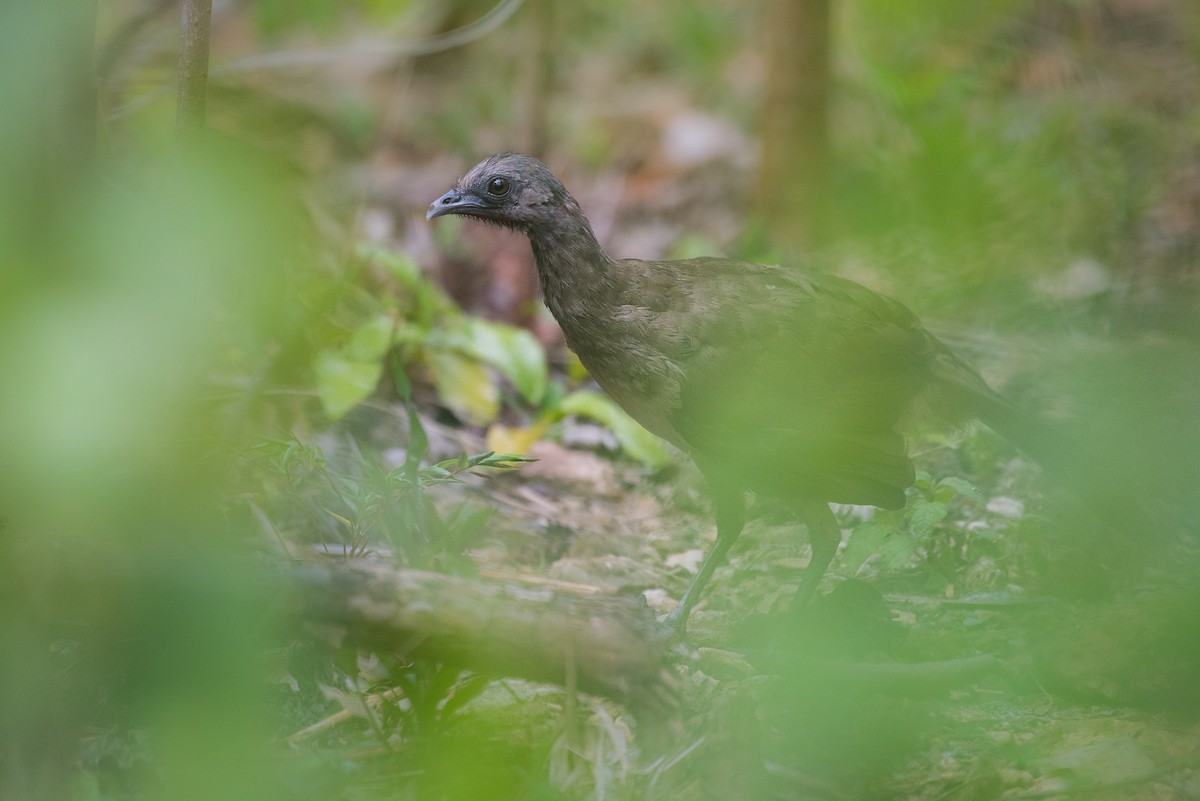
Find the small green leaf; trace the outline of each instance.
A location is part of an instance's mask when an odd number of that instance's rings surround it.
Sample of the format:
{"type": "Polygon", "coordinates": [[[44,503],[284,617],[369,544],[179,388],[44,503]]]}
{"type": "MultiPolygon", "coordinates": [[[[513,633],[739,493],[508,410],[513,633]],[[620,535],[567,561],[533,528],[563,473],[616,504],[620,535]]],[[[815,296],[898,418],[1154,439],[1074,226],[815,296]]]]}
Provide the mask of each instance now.
{"type": "Polygon", "coordinates": [[[485,466],[503,468],[509,468],[513,467],[515,463],[525,463],[538,461],[538,459],[518,454],[506,453],[491,453],[484,459],[480,461],[480,465],[485,466]]]}
{"type": "Polygon", "coordinates": [[[923,539],[929,536],[940,521],[945,518],[948,511],[947,505],[943,503],[927,501],[918,498],[913,501],[908,512],[909,524],[914,534],[923,539]]]}
{"type": "Polygon", "coordinates": [[[871,521],[858,526],[851,535],[842,556],[846,576],[854,576],[871,555],[882,549],[885,542],[888,537],[896,534],[896,529],[892,526],[881,522],[871,521]]]}
{"type": "Polygon", "coordinates": [[[392,321],[387,315],[379,315],[358,328],[344,351],[348,359],[360,362],[368,362],[382,359],[392,345],[393,325],[392,321]]]}
{"type": "Polygon", "coordinates": [[[326,351],[319,354],[315,367],[315,374],[318,396],[327,415],[335,421],[374,391],[382,371],[382,366],[379,361],[364,362],[348,359],[338,351],[326,351]]]}
{"type": "Polygon", "coordinates": [[[964,479],[954,476],[950,476],[944,478],[937,482],[937,486],[939,489],[944,487],[952,489],[956,494],[967,497],[978,503],[983,503],[984,499],[982,494],[979,489],[964,479]]]}
{"type": "Polygon", "coordinates": [[[428,454],[429,446],[428,436],[411,401],[406,401],[407,415],[409,430],[409,441],[405,457],[405,470],[410,480],[415,480],[421,460],[428,454]]]}
{"type": "Polygon", "coordinates": [[[498,393],[486,370],[480,362],[453,350],[426,349],[426,361],[432,372],[439,397],[456,415],[472,424],[485,425],[494,419],[499,409],[498,393]]]}
{"type": "Polygon", "coordinates": [[[387,270],[408,297],[405,314],[409,322],[427,331],[441,314],[457,318],[462,313],[442,290],[425,275],[415,261],[404,253],[369,245],[360,245],[359,256],[387,270]]]}
{"type": "Polygon", "coordinates": [[[391,371],[395,388],[400,398],[406,402],[411,401],[412,395],[412,388],[411,383],[408,378],[402,358],[398,352],[393,352],[391,363],[391,371]]]}
{"type": "Polygon", "coordinates": [[[381,266],[405,286],[410,288],[425,280],[417,263],[405,253],[372,245],[362,244],[358,250],[360,257],[371,261],[381,266]]]}
{"type": "Polygon", "coordinates": [[[880,556],[880,567],[884,570],[895,570],[906,566],[916,551],[917,543],[913,538],[906,536],[902,533],[898,532],[887,538],[879,552],[880,556]]]}
{"type": "Polygon", "coordinates": [[[392,340],[395,345],[402,346],[420,346],[428,344],[433,337],[432,333],[429,327],[406,320],[395,326],[392,333],[392,340]]]}
{"type": "Polygon", "coordinates": [[[655,467],[665,464],[669,460],[662,442],[621,409],[608,397],[592,391],[582,390],[572,393],[563,399],[560,409],[564,414],[571,414],[595,420],[611,429],[623,449],[630,457],[644,464],[655,467]]]}
{"type": "Polygon", "coordinates": [[[467,351],[495,368],[508,379],[523,397],[532,404],[539,404],[546,393],[548,373],[545,352],[534,336],[524,329],[476,318],[470,318],[465,331],[467,351]]]}

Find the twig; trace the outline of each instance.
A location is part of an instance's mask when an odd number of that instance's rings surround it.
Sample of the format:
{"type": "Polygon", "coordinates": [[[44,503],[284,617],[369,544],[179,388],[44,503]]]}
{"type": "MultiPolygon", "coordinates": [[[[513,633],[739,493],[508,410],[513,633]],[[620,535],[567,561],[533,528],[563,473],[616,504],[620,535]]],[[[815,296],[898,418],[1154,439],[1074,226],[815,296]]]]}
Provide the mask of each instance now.
{"type": "Polygon", "coordinates": [[[258,521],[264,532],[274,538],[287,556],[292,559],[298,559],[299,555],[294,545],[283,536],[273,524],[264,511],[253,501],[249,501],[248,504],[253,514],[258,521]]]}
{"type": "Polygon", "coordinates": [[[478,19],[462,27],[440,34],[411,41],[391,42],[380,42],[298,50],[286,50],[246,57],[218,67],[213,71],[213,75],[268,69],[323,66],[357,60],[371,60],[386,61],[401,57],[412,57],[432,54],[464,45],[488,35],[505,22],[522,4],[525,0],[502,0],[493,9],[478,19]]]}
{"type": "Polygon", "coordinates": [[[502,581],[514,581],[536,586],[543,586],[555,590],[583,595],[592,595],[601,592],[601,588],[593,585],[571,582],[506,570],[482,568],[478,572],[481,577],[502,581]]]}
{"type": "MultiPolygon", "coordinates": [[[[291,734],[286,738],[288,743],[293,745],[322,731],[354,717],[354,713],[346,709],[342,709],[335,713],[291,734]]],[[[385,701],[393,700],[404,696],[403,688],[395,687],[381,693],[367,696],[364,700],[366,705],[377,707],[385,701]]]]}
{"type": "Polygon", "coordinates": [[[181,42],[178,77],[177,113],[176,124],[179,131],[184,133],[200,131],[205,127],[211,23],[211,0],[183,0],[181,31],[181,42]]]}

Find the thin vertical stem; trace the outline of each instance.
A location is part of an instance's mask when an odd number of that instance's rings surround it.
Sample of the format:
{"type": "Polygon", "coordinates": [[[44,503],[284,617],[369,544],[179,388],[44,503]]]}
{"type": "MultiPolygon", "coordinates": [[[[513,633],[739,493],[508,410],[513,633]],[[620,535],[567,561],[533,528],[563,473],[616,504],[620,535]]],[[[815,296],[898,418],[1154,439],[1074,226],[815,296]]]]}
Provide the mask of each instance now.
{"type": "Polygon", "coordinates": [[[211,0],[183,0],[177,105],[177,129],[182,132],[192,132],[202,130],[205,125],[211,26],[211,0]]]}

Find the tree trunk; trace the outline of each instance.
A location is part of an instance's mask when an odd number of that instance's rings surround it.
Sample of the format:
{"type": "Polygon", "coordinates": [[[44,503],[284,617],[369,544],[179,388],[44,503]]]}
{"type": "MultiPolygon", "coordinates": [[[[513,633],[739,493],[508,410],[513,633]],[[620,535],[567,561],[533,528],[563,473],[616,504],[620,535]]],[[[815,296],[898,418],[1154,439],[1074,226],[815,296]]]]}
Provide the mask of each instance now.
{"type": "Polygon", "coordinates": [[[770,0],[767,19],[768,63],[767,88],[762,118],[762,147],[756,192],[757,210],[771,238],[794,248],[810,243],[819,230],[824,196],[827,190],[830,152],[828,123],[831,88],[831,0],[770,0]]]}

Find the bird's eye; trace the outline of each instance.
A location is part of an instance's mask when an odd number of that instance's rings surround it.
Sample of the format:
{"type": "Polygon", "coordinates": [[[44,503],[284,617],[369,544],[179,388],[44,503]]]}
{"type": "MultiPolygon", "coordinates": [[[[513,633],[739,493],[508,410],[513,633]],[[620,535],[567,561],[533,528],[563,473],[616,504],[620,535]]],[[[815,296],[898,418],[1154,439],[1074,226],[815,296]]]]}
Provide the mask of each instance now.
{"type": "Polygon", "coordinates": [[[486,189],[489,194],[495,197],[502,197],[508,194],[510,190],[510,183],[508,179],[501,177],[493,177],[488,181],[486,189]]]}

